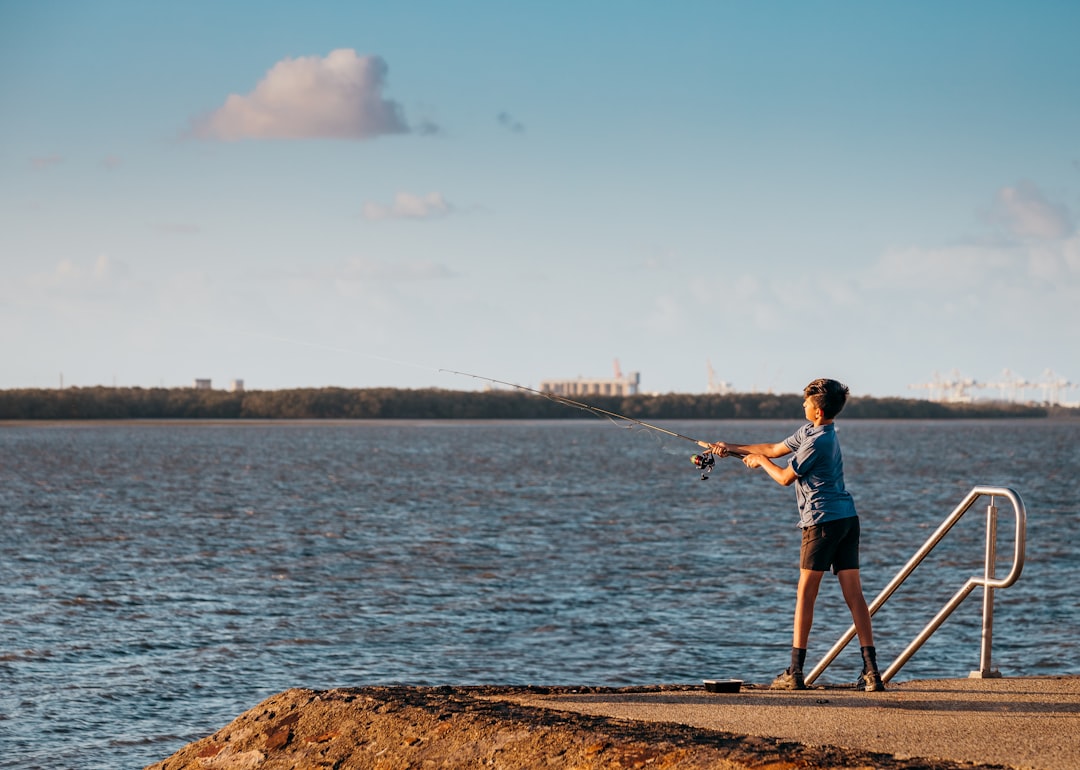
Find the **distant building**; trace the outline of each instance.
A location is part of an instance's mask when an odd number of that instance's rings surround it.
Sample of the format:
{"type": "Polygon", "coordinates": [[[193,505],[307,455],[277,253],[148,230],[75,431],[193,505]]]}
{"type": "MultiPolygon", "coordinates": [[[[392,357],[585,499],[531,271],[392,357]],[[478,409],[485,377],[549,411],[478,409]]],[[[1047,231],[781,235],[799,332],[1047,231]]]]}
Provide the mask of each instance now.
{"type": "Polygon", "coordinates": [[[229,389],[232,392],[244,392],[244,379],[235,379],[231,381],[229,389]]]}
{"type": "Polygon", "coordinates": [[[555,379],[541,381],[539,390],[561,396],[582,396],[591,395],[620,396],[637,395],[639,391],[640,373],[636,372],[631,372],[623,376],[608,378],[587,378],[579,377],[575,379],[555,379]]]}
{"type": "Polygon", "coordinates": [[[211,379],[194,379],[194,388],[197,390],[212,390],[211,379]]]}

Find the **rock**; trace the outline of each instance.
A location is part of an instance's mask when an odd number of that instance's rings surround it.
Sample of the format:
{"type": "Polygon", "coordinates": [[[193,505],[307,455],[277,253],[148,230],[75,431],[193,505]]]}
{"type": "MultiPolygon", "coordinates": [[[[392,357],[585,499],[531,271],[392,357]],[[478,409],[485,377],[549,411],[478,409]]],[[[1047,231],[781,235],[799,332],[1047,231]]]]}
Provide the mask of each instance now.
{"type": "MultiPolygon", "coordinates": [[[[212,735],[192,743],[145,770],[310,770],[329,768],[340,770],[387,770],[403,768],[460,768],[495,767],[507,770],[544,767],[595,770],[614,768],[719,768],[723,770],[758,768],[925,767],[882,755],[810,747],[791,742],[739,736],[670,723],[634,722],[519,705],[499,697],[518,692],[536,692],[538,688],[461,687],[457,688],[371,687],[322,691],[291,689],[269,698],[212,735]]],[[[564,688],[564,692],[585,692],[592,688],[564,688]]]]}

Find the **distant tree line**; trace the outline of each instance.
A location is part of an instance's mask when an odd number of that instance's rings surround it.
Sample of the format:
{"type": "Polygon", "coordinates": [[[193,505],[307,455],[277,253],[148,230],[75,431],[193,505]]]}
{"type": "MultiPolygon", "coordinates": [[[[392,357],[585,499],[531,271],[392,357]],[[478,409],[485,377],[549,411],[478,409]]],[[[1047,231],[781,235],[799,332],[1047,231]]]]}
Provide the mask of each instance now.
{"type": "MultiPolygon", "coordinates": [[[[0,390],[0,420],[169,419],[570,419],[588,416],[587,412],[534,394],[511,390],[469,391],[381,388],[357,389],[331,388],[233,392],[187,388],[73,388],[59,389],[22,389],[0,390]]],[[[802,412],[802,394],[671,394],[660,395],[592,396],[581,399],[593,407],[639,419],[797,419],[802,412]]],[[[996,402],[948,404],[913,399],[854,397],[843,412],[846,418],[929,419],[1080,416],[1080,410],[996,402]]]]}

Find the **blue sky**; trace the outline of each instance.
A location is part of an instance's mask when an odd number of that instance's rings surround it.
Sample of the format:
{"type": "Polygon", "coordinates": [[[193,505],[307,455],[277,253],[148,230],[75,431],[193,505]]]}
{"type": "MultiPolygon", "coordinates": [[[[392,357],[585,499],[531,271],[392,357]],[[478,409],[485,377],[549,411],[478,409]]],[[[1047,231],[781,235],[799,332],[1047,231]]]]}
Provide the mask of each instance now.
{"type": "Polygon", "coordinates": [[[856,394],[918,396],[908,385],[953,376],[998,383],[1006,376],[1080,380],[1080,51],[1080,4],[1069,2],[595,2],[87,3],[0,1],[0,388],[106,385],[186,386],[197,377],[244,380],[249,388],[400,386],[473,389],[478,383],[438,371],[448,367],[533,386],[545,378],[609,375],[615,358],[651,392],[703,392],[709,365],[737,390],[795,392],[818,375],[843,379],[856,394]]]}

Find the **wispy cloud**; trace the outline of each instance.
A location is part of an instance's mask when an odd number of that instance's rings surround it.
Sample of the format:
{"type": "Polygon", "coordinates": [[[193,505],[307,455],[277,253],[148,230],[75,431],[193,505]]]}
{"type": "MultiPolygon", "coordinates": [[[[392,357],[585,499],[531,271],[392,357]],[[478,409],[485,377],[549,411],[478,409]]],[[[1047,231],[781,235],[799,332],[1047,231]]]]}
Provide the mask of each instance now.
{"type": "Polygon", "coordinates": [[[102,284],[127,275],[127,268],[125,264],[111,259],[103,254],[98,256],[90,266],[86,266],[69,259],[61,260],[52,271],[45,273],[39,273],[30,277],[30,283],[42,286],[85,286],[88,282],[102,284]]]}
{"type": "Polygon", "coordinates": [[[1016,185],[1002,188],[997,192],[991,218],[1006,228],[1010,234],[1022,238],[1033,238],[1047,240],[1056,240],[1064,238],[1073,232],[1074,227],[1071,216],[1065,206],[1048,201],[1039,188],[1031,181],[1023,181],[1016,185]]]}
{"type": "Polygon", "coordinates": [[[22,302],[42,302],[46,304],[56,301],[73,301],[106,302],[117,293],[131,286],[130,272],[126,263],[113,259],[102,253],[91,262],[63,259],[50,270],[22,276],[11,283],[12,299],[22,302]]]}
{"type": "MultiPolygon", "coordinates": [[[[231,94],[220,108],[194,122],[192,133],[198,138],[214,140],[327,138],[365,140],[388,134],[406,133],[410,130],[399,104],[382,96],[389,67],[379,56],[361,56],[351,49],[336,49],[324,57],[313,56],[283,59],[273,66],[251,92],[245,95],[231,94]]],[[[433,133],[438,128],[425,125],[425,133],[433,133]]]]}
{"type": "Polygon", "coordinates": [[[524,133],[526,129],[523,123],[508,112],[504,111],[497,115],[497,122],[504,128],[514,133],[524,133]]]}
{"type": "Polygon", "coordinates": [[[1031,288],[1051,282],[1080,283],[1080,238],[1068,207],[1048,199],[1034,183],[1024,182],[998,189],[984,215],[985,221],[997,229],[997,234],[975,241],[938,246],[915,245],[888,249],[861,278],[860,285],[869,290],[913,290],[940,295],[960,290],[971,291],[994,285],[1031,288]]]}
{"type": "Polygon", "coordinates": [[[901,290],[941,293],[946,293],[978,285],[991,275],[1000,273],[1016,265],[1018,256],[1014,251],[995,246],[972,244],[962,244],[934,248],[921,246],[896,247],[886,250],[870,271],[863,276],[862,284],[865,289],[894,291],[901,290]]]}
{"type": "MultiPolygon", "coordinates": [[[[936,349],[962,350],[971,335],[999,334],[1003,350],[1025,350],[1025,336],[1041,340],[1062,338],[1065,349],[1071,342],[1067,333],[1080,325],[1080,238],[1070,208],[1041,193],[1036,186],[1027,183],[990,192],[984,214],[992,208],[996,216],[983,218],[987,230],[967,240],[941,244],[915,243],[887,248],[861,264],[851,264],[847,269],[795,282],[752,264],[741,269],[743,274],[728,276],[723,297],[724,316],[764,331],[788,325],[777,311],[798,297],[811,295],[817,298],[817,320],[824,328],[877,327],[896,342],[925,347],[929,356],[936,349]]],[[[695,317],[715,312],[716,292],[700,293],[690,290],[683,294],[695,317]]],[[[659,321],[671,316],[653,310],[659,321]]],[[[859,341],[858,334],[838,335],[859,341]]]]}
{"type": "Polygon", "coordinates": [[[369,202],[364,204],[362,214],[363,218],[370,221],[376,221],[402,219],[424,220],[445,216],[453,212],[454,208],[440,193],[434,192],[422,196],[401,192],[396,195],[392,203],[388,204],[369,202]]]}
{"type": "Polygon", "coordinates": [[[35,170],[44,170],[63,162],[63,157],[57,154],[52,154],[52,155],[40,157],[35,157],[31,159],[31,164],[35,170]]]}

